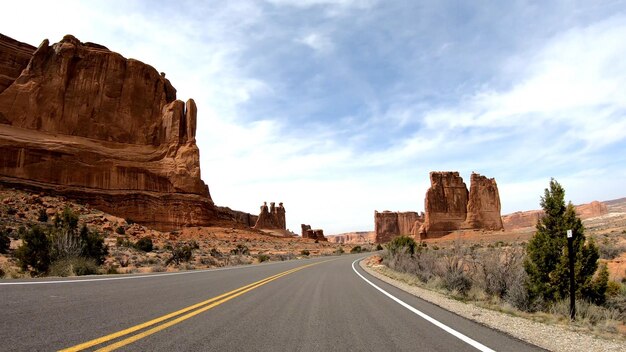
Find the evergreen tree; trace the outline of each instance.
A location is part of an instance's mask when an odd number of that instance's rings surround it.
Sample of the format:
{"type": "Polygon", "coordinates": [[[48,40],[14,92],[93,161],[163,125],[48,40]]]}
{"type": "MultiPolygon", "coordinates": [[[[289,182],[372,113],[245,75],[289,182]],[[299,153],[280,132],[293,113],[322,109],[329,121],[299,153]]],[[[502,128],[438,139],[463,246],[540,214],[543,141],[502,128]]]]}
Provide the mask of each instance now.
{"type": "Polygon", "coordinates": [[[39,274],[45,273],[47,271],[51,261],[50,258],[50,243],[47,232],[41,226],[33,226],[29,231],[21,230],[22,245],[18,247],[15,253],[15,256],[23,270],[28,270],[30,268],[34,273],[39,274]]]}
{"type": "Polygon", "coordinates": [[[528,243],[525,267],[528,276],[528,291],[531,299],[539,299],[546,303],[565,298],[569,296],[569,277],[568,254],[566,231],[571,229],[573,233],[573,248],[575,255],[575,263],[574,272],[577,289],[577,296],[597,302],[603,302],[604,292],[600,293],[602,287],[606,288],[606,283],[598,282],[604,278],[600,274],[595,281],[593,276],[598,266],[599,251],[592,239],[587,240],[584,234],[584,227],[581,220],[576,215],[574,206],[570,203],[566,206],[564,200],[565,192],[563,188],[556,180],[551,179],[549,189],[545,189],[544,195],[541,199],[541,206],[546,214],[537,223],[535,236],[528,243]]]}

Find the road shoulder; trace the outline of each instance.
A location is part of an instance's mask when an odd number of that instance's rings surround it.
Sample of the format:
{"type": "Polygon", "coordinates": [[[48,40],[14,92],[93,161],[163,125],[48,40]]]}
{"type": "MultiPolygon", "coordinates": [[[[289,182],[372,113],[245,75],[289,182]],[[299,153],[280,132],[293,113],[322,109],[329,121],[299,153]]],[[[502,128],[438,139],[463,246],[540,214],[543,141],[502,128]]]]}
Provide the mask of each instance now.
{"type": "Polygon", "coordinates": [[[366,266],[366,259],[359,262],[359,266],[370,275],[415,296],[468,319],[472,320],[496,330],[501,331],[524,341],[552,351],[624,351],[624,341],[614,340],[604,340],[591,335],[569,330],[565,327],[545,324],[480,307],[449,298],[442,294],[419,287],[410,285],[400,280],[392,278],[380,272],[382,265],[366,266]]]}

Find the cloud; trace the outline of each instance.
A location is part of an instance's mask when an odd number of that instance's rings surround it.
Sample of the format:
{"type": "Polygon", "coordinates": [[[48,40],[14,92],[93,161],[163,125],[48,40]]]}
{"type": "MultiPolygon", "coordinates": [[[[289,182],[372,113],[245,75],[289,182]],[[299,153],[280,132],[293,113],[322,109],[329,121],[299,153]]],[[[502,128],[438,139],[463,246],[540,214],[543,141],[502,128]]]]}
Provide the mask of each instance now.
{"type": "Polygon", "coordinates": [[[311,33],[307,35],[298,39],[297,38],[297,42],[304,44],[308,46],[315,51],[321,54],[325,54],[331,52],[334,46],[332,42],[328,37],[318,33],[311,33]]]}

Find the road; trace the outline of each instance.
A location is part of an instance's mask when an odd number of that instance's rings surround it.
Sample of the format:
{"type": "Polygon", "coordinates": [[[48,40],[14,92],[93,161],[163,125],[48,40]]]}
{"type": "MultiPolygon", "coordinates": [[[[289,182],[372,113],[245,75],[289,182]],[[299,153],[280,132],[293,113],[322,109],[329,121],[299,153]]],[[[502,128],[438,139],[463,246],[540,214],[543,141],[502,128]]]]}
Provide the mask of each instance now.
{"type": "Polygon", "coordinates": [[[72,279],[0,280],[0,350],[31,351],[72,350],[175,351],[473,351],[480,350],[513,351],[540,351],[536,347],[458,316],[406,293],[370,276],[352,262],[364,256],[346,255],[231,268],[170,274],[94,277],[72,279]]]}

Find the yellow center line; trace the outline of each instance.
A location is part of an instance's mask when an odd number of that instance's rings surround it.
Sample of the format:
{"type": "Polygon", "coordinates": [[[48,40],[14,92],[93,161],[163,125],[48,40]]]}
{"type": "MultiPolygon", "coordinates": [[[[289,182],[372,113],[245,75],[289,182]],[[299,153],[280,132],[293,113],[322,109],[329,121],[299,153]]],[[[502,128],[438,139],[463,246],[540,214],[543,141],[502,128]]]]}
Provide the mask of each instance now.
{"type": "Polygon", "coordinates": [[[151,326],[180,315],[200,307],[202,308],[161,325],[108,346],[106,346],[97,351],[110,351],[126,345],[176,324],[230,300],[263,285],[279,278],[313,265],[319,264],[324,262],[318,262],[291,269],[244,286],[196,304],[137,325],[90,341],[61,350],[59,352],[80,351],[132,333],[151,326]]]}

